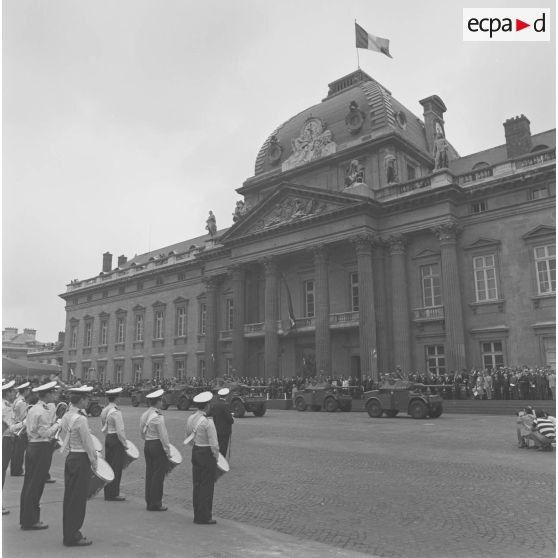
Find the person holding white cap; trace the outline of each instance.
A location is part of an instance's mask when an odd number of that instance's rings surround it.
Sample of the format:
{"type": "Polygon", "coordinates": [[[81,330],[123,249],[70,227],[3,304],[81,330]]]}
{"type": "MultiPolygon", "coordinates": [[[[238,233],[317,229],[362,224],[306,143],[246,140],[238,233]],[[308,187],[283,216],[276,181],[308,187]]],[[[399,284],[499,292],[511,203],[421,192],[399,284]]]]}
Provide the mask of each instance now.
{"type": "Polygon", "coordinates": [[[224,387],[217,392],[218,398],[214,397],[211,403],[209,415],[213,418],[217,434],[219,446],[219,451],[226,458],[230,439],[232,432],[232,424],[234,423],[234,419],[231,413],[229,405],[226,400],[226,396],[228,396],[230,392],[229,388],[224,387]]]}
{"type": "MultiPolygon", "coordinates": [[[[2,428],[3,432],[2,445],[2,487],[4,486],[7,469],[13,456],[14,438],[15,432],[21,428],[22,423],[17,424],[14,418],[13,404],[16,394],[14,386],[15,382],[13,380],[2,384],[2,397],[3,401],[2,414],[2,428]]],[[[3,515],[9,514],[9,510],[6,510],[3,506],[2,511],[3,515]]]]}
{"type": "Polygon", "coordinates": [[[186,426],[186,437],[194,434],[192,456],[193,496],[194,523],[201,524],[214,524],[217,522],[212,517],[212,512],[214,488],[217,472],[217,459],[219,455],[219,447],[216,429],[212,419],[207,417],[210,402],[213,396],[211,392],[207,391],[194,396],[193,402],[198,407],[198,411],[194,413],[188,418],[186,426]]]}
{"type": "Polygon", "coordinates": [[[162,504],[164,479],[169,467],[168,459],[171,454],[169,438],[163,415],[160,410],[162,403],[163,389],[159,389],[145,396],[151,407],[141,415],[140,422],[140,435],[145,442],[144,447],[144,455],[146,463],[145,492],[146,508],[150,511],[166,511],[168,508],[162,504]]]}
{"type": "MultiPolygon", "coordinates": [[[[24,428],[22,433],[14,437],[14,448],[12,458],[10,465],[10,476],[23,476],[23,469],[24,457],[27,445],[27,435],[24,428]]],[[[13,406],[15,422],[23,423],[27,415],[28,407],[26,397],[30,391],[30,382],[27,381],[15,388],[17,394],[13,406]]]]}
{"type": "Polygon", "coordinates": [[[82,386],[81,388],[69,388],[70,400],[70,407],[61,420],[61,429],[60,436],[63,443],[60,452],[69,451],[65,461],[64,476],[63,523],[63,545],[68,546],[90,546],[92,542],[83,536],[80,530],[84,523],[89,483],[91,478],[91,469],[97,469],[97,456],[89,428],[87,418],[80,411],[87,407],[92,387],[82,386]]]}
{"type": "Polygon", "coordinates": [[[123,390],[122,386],[105,391],[109,402],[104,408],[101,413],[101,430],[106,434],[105,443],[105,459],[113,469],[114,473],[114,480],[104,486],[104,499],[108,501],[125,501],[125,497],[119,495],[122,472],[124,465],[127,446],[127,441],[122,413],[117,404],[118,397],[123,390]]]}
{"type": "Polygon", "coordinates": [[[39,530],[48,528],[48,525],[40,521],[40,503],[52,457],[52,449],[51,440],[57,433],[59,429],[58,421],[53,423],[50,410],[47,405],[56,399],[56,382],[52,381],[37,387],[31,390],[38,395],[40,401],[29,409],[26,419],[26,427],[28,442],[25,458],[25,467],[24,480],[20,500],[20,525],[23,530],[39,530]]]}

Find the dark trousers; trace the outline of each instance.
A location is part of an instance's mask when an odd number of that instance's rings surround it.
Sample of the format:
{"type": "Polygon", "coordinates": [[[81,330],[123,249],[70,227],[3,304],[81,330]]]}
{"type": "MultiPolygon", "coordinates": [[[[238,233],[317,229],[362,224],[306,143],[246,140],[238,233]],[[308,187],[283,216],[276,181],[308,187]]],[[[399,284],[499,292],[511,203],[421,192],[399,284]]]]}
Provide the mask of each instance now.
{"type": "Polygon", "coordinates": [[[23,468],[25,452],[27,447],[28,441],[27,435],[25,432],[20,436],[14,436],[14,447],[11,462],[10,469],[10,473],[13,477],[15,475],[18,476],[23,474],[23,468]]]}
{"type": "Polygon", "coordinates": [[[120,441],[117,434],[107,434],[105,442],[105,459],[113,469],[115,477],[113,481],[104,487],[104,498],[113,498],[119,496],[121,477],[126,455],[124,447],[120,441]]]}
{"type": "Polygon", "coordinates": [[[219,448],[220,453],[226,458],[227,454],[231,432],[217,432],[217,436],[218,440],[219,448]]]}
{"type": "Polygon", "coordinates": [[[13,454],[13,450],[14,438],[10,436],[3,436],[2,443],[2,487],[4,486],[7,469],[13,454]]]}
{"type": "Polygon", "coordinates": [[[82,539],[81,528],[85,518],[87,497],[89,485],[91,479],[92,473],[89,457],[86,453],[70,452],[66,459],[64,473],[63,525],[63,543],[70,544],[82,539]]]}
{"type": "Polygon", "coordinates": [[[162,504],[164,479],[169,467],[169,463],[160,440],[145,440],[144,453],[146,464],[145,491],[145,497],[147,508],[159,508],[162,504]]]}
{"type": "Polygon", "coordinates": [[[212,519],[212,509],[215,481],[217,468],[216,461],[209,447],[204,447],[194,446],[192,451],[193,491],[194,522],[204,522],[212,519]]]}
{"type": "Polygon", "coordinates": [[[40,503],[52,456],[52,447],[50,443],[46,442],[38,442],[34,443],[29,443],[25,457],[25,475],[20,500],[20,525],[24,527],[29,527],[40,521],[40,503]]]}

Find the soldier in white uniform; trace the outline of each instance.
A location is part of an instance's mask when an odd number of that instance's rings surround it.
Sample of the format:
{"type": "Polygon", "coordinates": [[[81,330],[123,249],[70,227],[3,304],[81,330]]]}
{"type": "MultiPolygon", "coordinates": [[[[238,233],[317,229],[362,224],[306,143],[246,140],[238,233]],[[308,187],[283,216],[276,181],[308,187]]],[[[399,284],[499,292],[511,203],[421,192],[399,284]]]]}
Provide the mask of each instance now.
{"type": "MultiPolygon", "coordinates": [[[[14,419],[13,403],[16,396],[16,392],[14,388],[15,381],[13,380],[2,384],[2,396],[3,400],[2,417],[2,428],[3,432],[2,447],[2,487],[4,486],[7,468],[10,463],[13,454],[14,438],[16,432],[22,427],[22,423],[16,423],[14,419]]],[[[3,507],[2,511],[3,516],[9,514],[9,511],[3,507]]]]}
{"type": "Polygon", "coordinates": [[[115,477],[113,481],[104,487],[104,498],[108,501],[124,501],[125,497],[119,495],[122,472],[125,460],[126,450],[128,446],[122,413],[117,404],[118,397],[122,391],[122,387],[106,390],[105,393],[109,401],[108,405],[101,411],[101,419],[102,431],[106,433],[105,444],[105,459],[113,469],[115,477]]]}
{"type": "MultiPolygon", "coordinates": [[[[10,476],[23,476],[23,466],[25,453],[27,446],[27,435],[24,428],[22,432],[14,437],[14,446],[10,468],[10,476]]],[[[28,405],[26,398],[30,390],[28,381],[16,387],[17,395],[13,405],[15,423],[23,423],[27,415],[28,405]]]]}

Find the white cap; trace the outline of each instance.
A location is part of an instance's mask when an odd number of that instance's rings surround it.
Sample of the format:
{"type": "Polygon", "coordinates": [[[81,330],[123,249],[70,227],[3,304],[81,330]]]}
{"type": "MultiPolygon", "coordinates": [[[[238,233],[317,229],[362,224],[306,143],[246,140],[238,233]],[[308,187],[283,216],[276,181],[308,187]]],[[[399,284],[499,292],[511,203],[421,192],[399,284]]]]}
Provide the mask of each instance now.
{"type": "Polygon", "coordinates": [[[230,392],[229,388],[225,388],[227,387],[223,388],[218,391],[218,395],[223,396],[225,396],[229,394],[230,392]]]}
{"type": "Polygon", "coordinates": [[[163,389],[159,389],[145,396],[145,397],[149,399],[154,399],[162,397],[164,393],[164,391],[163,389]]]}
{"type": "Polygon", "coordinates": [[[93,389],[93,387],[84,385],[85,386],[69,388],[69,392],[76,394],[82,394],[80,393],[86,394],[90,393],[93,389]]]}
{"type": "Polygon", "coordinates": [[[213,398],[213,394],[209,391],[205,391],[197,395],[193,398],[193,402],[196,403],[204,403],[208,402],[213,398]]]}
{"type": "Polygon", "coordinates": [[[17,390],[23,389],[29,387],[30,383],[29,381],[26,382],[20,385],[15,388],[17,390]]]}
{"type": "Polygon", "coordinates": [[[3,384],[2,385],[2,390],[7,390],[13,388],[15,384],[15,380],[12,380],[8,382],[3,384]]]}
{"type": "Polygon", "coordinates": [[[107,395],[115,395],[121,393],[123,390],[122,386],[117,388],[115,388],[105,391],[106,396],[107,395]]]}
{"type": "Polygon", "coordinates": [[[57,382],[56,381],[52,381],[47,383],[46,383],[37,387],[32,389],[33,392],[38,393],[50,391],[56,388],[57,384],[57,382]]]}

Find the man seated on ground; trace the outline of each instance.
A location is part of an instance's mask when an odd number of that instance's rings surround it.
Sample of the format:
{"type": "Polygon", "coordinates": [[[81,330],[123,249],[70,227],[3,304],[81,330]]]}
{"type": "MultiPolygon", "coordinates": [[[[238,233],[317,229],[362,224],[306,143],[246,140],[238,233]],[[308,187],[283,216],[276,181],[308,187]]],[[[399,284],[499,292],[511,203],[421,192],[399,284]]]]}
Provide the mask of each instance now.
{"type": "Polygon", "coordinates": [[[527,413],[525,409],[518,412],[516,421],[517,425],[517,429],[518,447],[523,448],[529,448],[529,437],[532,432],[532,429],[534,421],[534,417],[531,413],[527,413]]]}
{"type": "Polygon", "coordinates": [[[555,432],[555,427],[550,419],[548,419],[546,413],[542,410],[536,410],[536,417],[533,424],[532,431],[528,438],[534,440],[536,446],[538,451],[552,451],[552,443],[555,442],[556,437],[555,432]]]}

